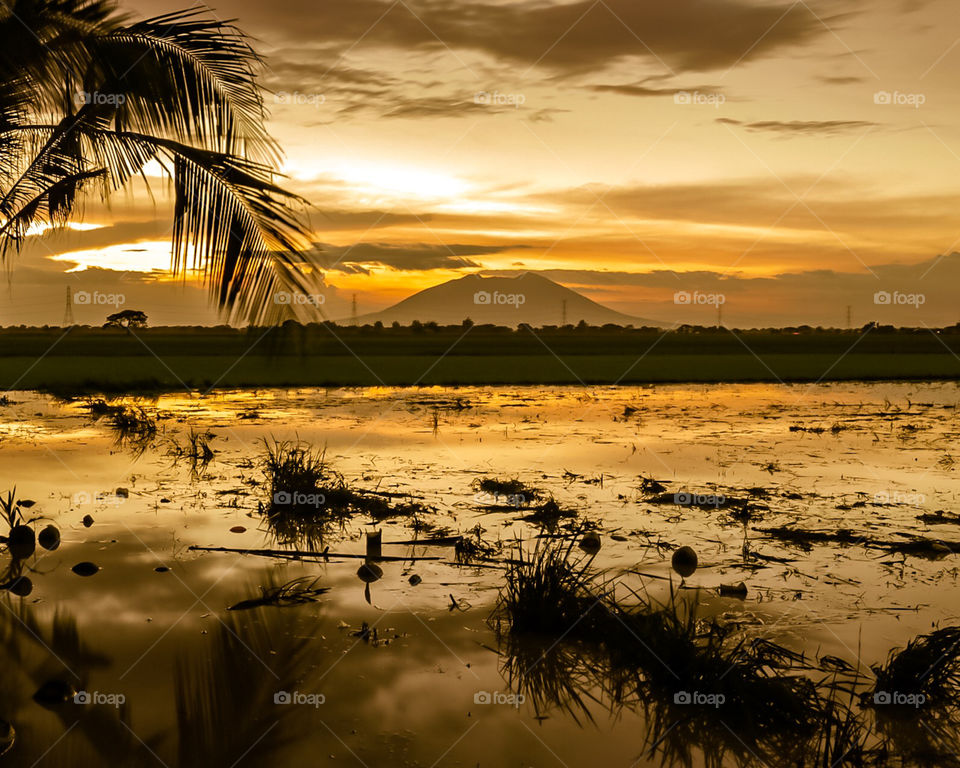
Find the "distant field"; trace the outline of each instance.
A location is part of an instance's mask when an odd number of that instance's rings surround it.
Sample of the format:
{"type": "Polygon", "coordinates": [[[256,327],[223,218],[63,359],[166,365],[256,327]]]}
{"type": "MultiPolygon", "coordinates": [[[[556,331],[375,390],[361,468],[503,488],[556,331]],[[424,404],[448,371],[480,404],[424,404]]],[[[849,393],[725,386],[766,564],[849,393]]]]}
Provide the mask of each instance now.
{"type": "Polygon", "coordinates": [[[0,332],[0,388],[5,389],[44,389],[64,392],[271,386],[338,386],[466,384],[633,384],[650,382],[797,381],[868,379],[960,379],[960,334],[953,328],[936,335],[929,331],[812,331],[796,333],[707,331],[698,333],[618,329],[552,329],[540,330],[450,327],[432,330],[296,327],[269,330],[195,329],[144,329],[131,333],[93,329],[7,329],[0,332]]]}

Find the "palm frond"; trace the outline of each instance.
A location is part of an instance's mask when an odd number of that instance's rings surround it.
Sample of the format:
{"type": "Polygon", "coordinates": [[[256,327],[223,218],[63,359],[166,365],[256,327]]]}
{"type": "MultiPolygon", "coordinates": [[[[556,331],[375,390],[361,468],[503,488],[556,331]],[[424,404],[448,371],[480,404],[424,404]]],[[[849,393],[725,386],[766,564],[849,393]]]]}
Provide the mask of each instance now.
{"type": "Polygon", "coordinates": [[[278,160],[277,147],[265,131],[263,98],[256,82],[256,68],[261,62],[244,35],[232,24],[200,16],[199,8],[164,15],[117,29],[92,41],[93,60],[85,82],[88,89],[98,89],[106,97],[121,97],[115,109],[115,122],[117,130],[165,135],[184,143],[191,142],[215,151],[242,154],[265,162],[278,160]]]}
{"type": "Polygon", "coordinates": [[[19,0],[0,8],[0,262],[41,225],[57,228],[75,217],[84,194],[97,186],[103,199],[124,186],[156,159],[172,177],[173,202],[172,271],[181,276],[193,269],[202,272],[217,308],[230,319],[275,323],[304,308],[273,302],[276,290],[311,292],[317,273],[309,257],[310,237],[299,210],[305,201],[276,185],[274,169],[280,153],[264,127],[265,111],[256,73],[261,62],[245,35],[232,24],[207,17],[194,8],[128,24],[111,0],[19,0]]]}

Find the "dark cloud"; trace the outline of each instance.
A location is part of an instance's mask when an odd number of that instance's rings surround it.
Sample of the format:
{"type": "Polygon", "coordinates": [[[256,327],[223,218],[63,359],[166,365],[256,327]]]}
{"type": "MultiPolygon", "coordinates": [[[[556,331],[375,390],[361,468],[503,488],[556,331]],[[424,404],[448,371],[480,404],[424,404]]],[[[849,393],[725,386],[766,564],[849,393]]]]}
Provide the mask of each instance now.
{"type": "Polygon", "coordinates": [[[960,223],[955,196],[948,193],[923,195],[870,194],[857,179],[832,180],[809,176],[790,176],[777,178],[768,177],[688,184],[675,184],[598,187],[588,186],[556,192],[543,198],[548,202],[589,207],[595,205],[599,195],[616,215],[655,220],[669,220],[745,226],[772,226],[789,208],[794,207],[794,217],[784,221],[782,226],[822,228],[822,224],[808,214],[791,190],[835,228],[840,231],[859,230],[887,233],[898,230],[939,231],[948,222],[960,223]]]}
{"type": "Polygon", "coordinates": [[[681,88],[646,85],[647,80],[638,83],[614,85],[614,84],[589,85],[589,90],[605,93],[615,93],[621,95],[639,97],[651,97],[674,96],[682,93],[695,92],[710,95],[717,95],[722,93],[722,89],[716,86],[705,86],[681,88]]]}
{"type": "MultiPolygon", "coordinates": [[[[268,29],[273,37],[316,45],[338,45],[343,52],[388,47],[410,54],[417,51],[441,51],[456,57],[463,51],[477,51],[501,61],[568,72],[597,71],[628,57],[643,58],[675,71],[725,69],[742,61],[760,58],[809,41],[826,33],[823,24],[801,4],[758,4],[741,0],[675,0],[669,3],[651,3],[626,0],[551,2],[528,0],[507,4],[488,4],[458,0],[409,0],[401,4],[390,0],[289,0],[282,8],[252,0],[232,1],[229,11],[260,36],[268,29]]],[[[461,60],[460,67],[472,66],[461,60]]]]}
{"type": "Polygon", "coordinates": [[[774,133],[783,136],[802,136],[806,135],[821,136],[829,136],[876,127],[878,123],[866,121],[854,120],[806,121],[764,121],[746,122],[730,118],[718,118],[716,122],[722,124],[740,126],[749,131],[774,133]]]}
{"type": "Polygon", "coordinates": [[[523,245],[498,245],[494,246],[455,244],[450,245],[374,243],[358,243],[347,246],[339,246],[317,243],[316,247],[319,255],[319,261],[324,268],[347,273],[366,273],[370,266],[378,265],[399,271],[475,268],[481,266],[468,257],[501,253],[505,251],[528,247],[523,245]]]}
{"type": "Polygon", "coordinates": [[[405,99],[383,113],[383,117],[394,118],[413,118],[430,117],[434,118],[451,117],[463,117],[468,115],[497,113],[507,111],[516,111],[513,107],[503,107],[479,103],[471,99],[466,99],[435,97],[425,97],[425,98],[405,99]]]}
{"type": "Polygon", "coordinates": [[[866,82],[868,78],[864,76],[822,76],[817,79],[822,83],[830,85],[848,85],[866,82]]]}

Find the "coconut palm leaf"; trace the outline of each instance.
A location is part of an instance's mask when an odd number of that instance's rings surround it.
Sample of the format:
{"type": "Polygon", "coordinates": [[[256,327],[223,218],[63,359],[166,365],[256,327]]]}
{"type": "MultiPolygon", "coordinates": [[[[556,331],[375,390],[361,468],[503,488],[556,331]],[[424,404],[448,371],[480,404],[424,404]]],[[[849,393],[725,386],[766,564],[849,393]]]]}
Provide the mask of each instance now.
{"type": "Polygon", "coordinates": [[[230,23],[204,17],[194,9],[127,24],[112,2],[97,0],[20,0],[0,9],[0,189],[0,261],[21,248],[28,235],[64,225],[77,216],[86,194],[96,188],[103,199],[125,186],[154,160],[169,175],[173,195],[172,272],[181,276],[192,270],[202,273],[218,310],[230,319],[259,323],[290,318],[291,305],[274,303],[272,296],[279,289],[310,292],[316,273],[309,252],[309,235],[303,219],[304,201],[276,184],[277,146],[265,131],[263,99],[256,79],[260,60],[244,35],[230,23]]]}

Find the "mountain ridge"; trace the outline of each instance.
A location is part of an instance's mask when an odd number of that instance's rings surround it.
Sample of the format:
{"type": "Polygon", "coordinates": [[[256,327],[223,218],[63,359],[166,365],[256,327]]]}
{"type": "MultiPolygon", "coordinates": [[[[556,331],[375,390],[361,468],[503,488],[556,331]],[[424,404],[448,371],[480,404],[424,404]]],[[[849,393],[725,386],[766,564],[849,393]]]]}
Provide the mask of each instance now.
{"type": "Polygon", "coordinates": [[[566,323],[575,325],[582,321],[590,325],[608,324],[665,327],[665,322],[630,315],[616,311],[540,274],[526,272],[514,277],[486,276],[473,273],[424,289],[383,310],[358,316],[357,322],[361,324],[380,322],[390,325],[394,321],[406,326],[416,320],[424,323],[432,321],[442,325],[459,324],[468,318],[476,324],[495,324],[515,327],[523,323],[536,327],[563,324],[565,314],[566,323]]]}

